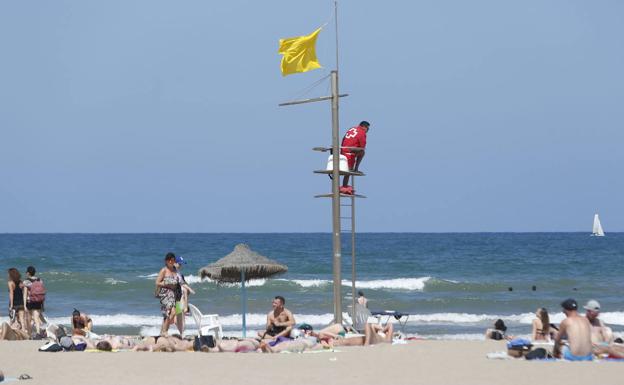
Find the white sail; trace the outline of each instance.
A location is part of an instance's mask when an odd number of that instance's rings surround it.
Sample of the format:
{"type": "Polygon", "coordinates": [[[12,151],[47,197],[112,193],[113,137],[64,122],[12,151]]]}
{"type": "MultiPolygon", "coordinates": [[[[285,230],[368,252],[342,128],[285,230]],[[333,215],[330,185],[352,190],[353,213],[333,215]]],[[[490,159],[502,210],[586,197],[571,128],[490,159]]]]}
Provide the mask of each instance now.
{"type": "Polygon", "coordinates": [[[604,236],[604,232],[602,227],[600,221],[598,214],[595,214],[594,218],[593,227],[593,234],[591,235],[598,236],[604,236]]]}

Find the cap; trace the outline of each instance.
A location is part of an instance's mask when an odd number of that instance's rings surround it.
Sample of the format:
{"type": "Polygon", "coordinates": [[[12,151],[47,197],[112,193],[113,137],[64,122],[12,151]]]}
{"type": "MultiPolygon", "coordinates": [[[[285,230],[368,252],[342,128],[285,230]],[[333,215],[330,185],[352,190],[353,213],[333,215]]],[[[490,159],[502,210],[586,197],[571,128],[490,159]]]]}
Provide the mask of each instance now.
{"type": "Polygon", "coordinates": [[[306,323],[301,323],[297,328],[297,329],[302,330],[313,330],[312,326],[306,323]]]}
{"type": "Polygon", "coordinates": [[[584,309],[587,310],[595,311],[596,312],[600,311],[600,304],[598,301],[591,299],[593,300],[589,300],[584,306],[584,309]]]}
{"type": "Polygon", "coordinates": [[[175,261],[176,263],[181,264],[187,264],[187,263],[184,258],[180,256],[176,256],[175,261]]]}
{"type": "Polygon", "coordinates": [[[370,123],[367,121],[361,121],[359,125],[362,126],[370,127],[370,123]]]}
{"type": "Polygon", "coordinates": [[[566,310],[576,310],[578,309],[578,305],[576,301],[574,299],[570,298],[568,299],[567,299],[561,303],[561,307],[566,310]]]}

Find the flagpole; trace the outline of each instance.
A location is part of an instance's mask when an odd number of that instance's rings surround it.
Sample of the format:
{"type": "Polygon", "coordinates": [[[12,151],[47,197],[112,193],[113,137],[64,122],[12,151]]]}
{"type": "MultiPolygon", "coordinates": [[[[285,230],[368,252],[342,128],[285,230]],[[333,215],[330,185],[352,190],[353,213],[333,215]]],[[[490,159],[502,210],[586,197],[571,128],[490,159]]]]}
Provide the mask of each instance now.
{"type": "Polygon", "coordinates": [[[333,283],[334,305],[334,321],[339,324],[342,324],[342,304],[341,281],[341,247],[340,190],[340,179],[339,164],[340,158],[339,135],[339,114],[338,116],[339,104],[338,73],[338,31],[337,0],[334,1],[335,21],[336,53],[336,69],[331,72],[331,87],[332,97],[331,101],[332,121],[332,143],[333,165],[332,191],[333,247],[333,283]]]}

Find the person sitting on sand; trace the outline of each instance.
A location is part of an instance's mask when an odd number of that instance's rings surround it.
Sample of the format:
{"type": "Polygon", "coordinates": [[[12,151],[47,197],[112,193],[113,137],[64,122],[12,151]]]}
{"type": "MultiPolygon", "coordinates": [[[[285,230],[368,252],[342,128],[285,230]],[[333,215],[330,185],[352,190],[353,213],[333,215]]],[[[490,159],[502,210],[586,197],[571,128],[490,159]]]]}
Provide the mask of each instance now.
{"type": "Polygon", "coordinates": [[[30,338],[29,333],[23,330],[17,320],[12,320],[11,323],[3,322],[0,328],[0,340],[26,340],[30,338]]]}
{"type": "Polygon", "coordinates": [[[284,307],[285,303],[284,297],[277,295],[272,302],[272,311],[267,314],[267,322],[265,331],[257,333],[261,339],[277,340],[280,337],[284,337],[289,336],[292,329],[295,324],[295,319],[292,313],[284,307]],[[270,338],[266,337],[270,335],[270,338]]]}
{"type": "Polygon", "coordinates": [[[485,334],[485,338],[488,339],[498,340],[507,339],[511,339],[506,334],[507,327],[502,319],[498,319],[494,324],[494,329],[490,328],[486,330],[485,334]]]}
{"type": "Polygon", "coordinates": [[[584,307],[586,314],[585,316],[591,325],[591,334],[592,344],[595,346],[601,345],[606,346],[613,342],[613,336],[611,328],[607,327],[598,317],[599,316],[601,307],[599,302],[592,299],[587,302],[584,307]]]}
{"type": "Polygon", "coordinates": [[[591,334],[591,325],[586,317],[581,317],[578,313],[578,307],[577,302],[571,298],[564,301],[561,305],[566,318],[561,323],[557,334],[554,341],[554,357],[561,358],[572,361],[590,361],[593,359],[591,334]],[[565,337],[569,345],[563,345],[562,341],[565,337]]]}
{"type": "Polygon", "coordinates": [[[536,318],[532,322],[532,341],[550,341],[551,337],[550,328],[550,322],[548,313],[546,308],[538,308],[535,314],[536,318]]]}
{"type": "Polygon", "coordinates": [[[93,323],[90,317],[86,314],[82,313],[78,310],[74,309],[72,316],[72,325],[73,329],[72,331],[72,335],[88,336],[92,329],[93,323]]]}

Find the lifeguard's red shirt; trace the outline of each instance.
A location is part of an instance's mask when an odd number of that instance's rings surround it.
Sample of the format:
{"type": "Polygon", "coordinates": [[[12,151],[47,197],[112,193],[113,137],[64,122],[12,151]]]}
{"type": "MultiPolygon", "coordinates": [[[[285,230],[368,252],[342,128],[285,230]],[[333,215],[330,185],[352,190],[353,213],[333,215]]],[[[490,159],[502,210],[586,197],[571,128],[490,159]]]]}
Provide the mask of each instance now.
{"type": "MultiPolygon", "coordinates": [[[[366,146],[367,133],[365,128],[361,126],[357,126],[349,129],[345,134],[342,141],[342,147],[352,147],[365,148],[366,146]]],[[[341,149],[341,154],[346,155],[351,153],[351,149],[341,149]]]]}

